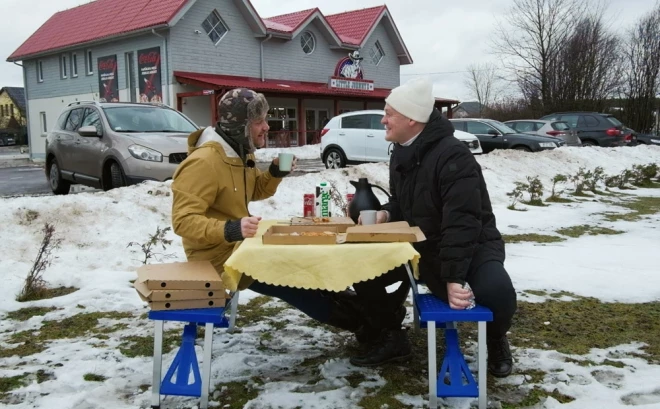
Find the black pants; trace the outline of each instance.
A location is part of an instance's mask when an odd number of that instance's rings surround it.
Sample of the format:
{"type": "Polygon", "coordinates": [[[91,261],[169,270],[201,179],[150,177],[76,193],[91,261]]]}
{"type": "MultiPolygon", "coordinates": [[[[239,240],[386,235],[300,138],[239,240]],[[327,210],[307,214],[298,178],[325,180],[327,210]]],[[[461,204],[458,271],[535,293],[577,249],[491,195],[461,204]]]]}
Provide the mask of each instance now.
{"type": "Polygon", "coordinates": [[[249,287],[249,289],[262,295],[277,298],[289,304],[314,319],[322,323],[327,323],[333,306],[332,300],[328,291],[301,289],[283,286],[277,286],[255,281],[249,287]]]}
{"type": "MultiPolygon", "coordinates": [[[[504,335],[510,329],[513,316],[517,309],[517,296],[510,278],[502,263],[498,261],[488,261],[467,275],[467,280],[475,296],[476,303],[489,308],[493,313],[493,321],[487,324],[487,330],[488,338],[498,338],[504,335]]],[[[435,288],[429,288],[435,296],[436,296],[447,302],[447,291],[446,285],[435,288]]]]}
{"type": "Polygon", "coordinates": [[[386,329],[400,329],[405,316],[405,310],[401,314],[401,309],[408,295],[410,288],[410,281],[404,266],[400,266],[374,279],[353,284],[353,287],[363,308],[363,317],[371,328],[375,330],[386,329]],[[400,282],[399,287],[391,293],[388,293],[386,287],[397,283],[400,282]]]}

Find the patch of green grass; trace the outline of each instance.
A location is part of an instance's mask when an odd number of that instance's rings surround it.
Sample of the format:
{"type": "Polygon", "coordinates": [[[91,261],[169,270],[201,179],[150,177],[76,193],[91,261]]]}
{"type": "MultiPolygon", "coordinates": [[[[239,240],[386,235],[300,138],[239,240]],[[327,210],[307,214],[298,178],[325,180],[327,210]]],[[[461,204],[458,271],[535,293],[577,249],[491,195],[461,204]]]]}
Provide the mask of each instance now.
{"type": "Polygon", "coordinates": [[[147,391],[151,388],[151,385],[147,384],[142,384],[139,386],[139,390],[143,393],[147,391]]]}
{"type": "Polygon", "coordinates": [[[0,377],[0,395],[10,391],[24,386],[27,384],[26,379],[29,375],[29,373],[24,373],[24,374],[11,377],[0,377]]]}
{"type": "Polygon", "coordinates": [[[634,185],[641,188],[649,188],[653,189],[660,188],[660,183],[657,183],[652,181],[649,181],[634,185]]]}
{"type": "Polygon", "coordinates": [[[8,312],[5,318],[20,321],[25,321],[35,316],[42,316],[49,312],[53,311],[57,309],[56,307],[30,307],[8,312]]]}
{"type": "Polygon", "coordinates": [[[542,201],[543,200],[538,199],[536,200],[525,201],[521,202],[523,203],[530,206],[545,207],[549,206],[542,201]]]}
{"type": "Polygon", "coordinates": [[[220,403],[220,407],[228,409],[243,409],[248,402],[254,399],[258,396],[258,390],[252,387],[248,381],[244,381],[240,382],[230,382],[216,385],[216,390],[220,392],[220,396],[216,399],[212,400],[217,401],[220,403]]]}
{"type": "Polygon", "coordinates": [[[523,212],[527,211],[527,209],[520,209],[515,207],[515,206],[510,205],[506,207],[508,208],[507,209],[514,211],[518,211],[523,212]]]}
{"type": "Polygon", "coordinates": [[[287,308],[283,306],[271,307],[267,307],[264,305],[275,299],[271,297],[265,296],[259,296],[252,299],[245,305],[240,308],[237,315],[237,327],[244,327],[264,321],[265,319],[275,317],[287,308]]]}
{"type": "Polygon", "coordinates": [[[518,310],[514,317],[512,328],[511,343],[518,347],[548,349],[567,354],[587,354],[591,348],[606,348],[633,342],[643,342],[649,345],[643,348],[647,354],[646,359],[653,363],[660,362],[660,345],[657,341],[657,335],[660,331],[660,302],[640,304],[605,303],[593,298],[580,297],[575,301],[566,302],[551,300],[541,303],[518,302],[518,310]],[[543,323],[550,322],[549,326],[543,323]]]}
{"type": "Polygon", "coordinates": [[[104,382],[107,378],[104,376],[96,374],[90,373],[88,373],[83,376],[83,378],[84,380],[90,382],[104,382]]]}
{"type": "Polygon", "coordinates": [[[532,387],[521,401],[513,403],[502,402],[501,409],[513,409],[530,407],[539,403],[545,398],[551,397],[562,403],[568,403],[574,401],[574,398],[560,393],[556,388],[552,392],[548,392],[538,387],[532,387]]]}
{"type": "Polygon", "coordinates": [[[84,336],[112,332],[117,328],[121,328],[125,324],[119,324],[113,327],[107,328],[98,328],[99,319],[120,319],[133,317],[131,313],[109,312],[97,312],[93,313],[79,314],[58,321],[54,320],[43,321],[41,328],[37,330],[22,331],[11,335],[8,342],[14,344],[22,343],[23,345],[8,349],[0,349],[0,357],[8,357],[16,355],[23,357],[41,352],[45,350],[47,341],[62,339],[71,339],[84,336]]]}
{"type": "Polygon", "coordinates": [[[528,234],[508,235],[502,235],[503,240],[507,243],[533,242],[544,243],[553,243],[565,241],[566,239],[558,236],[548,235],[544,235],[533,233],[528,234]]]}
{"type": "Polygon", "coordinates": [[[540,290],[525,290],[525,294],[526,293],[537,296],[546,296],[548,293],[546,291],[540,290]]]}
{"type": "Polygon", "coordinates": [[[530,369],[531,370],[521,371],[517,373],[528,376],[532,378],[527,381],[528,383],[537,384],[542,383],[546,374],[546,372],[540,370],[530,369]]]}
{"type": "Polygon", "coordinates": [[[660,212],[660,197],[637,197],[637,198],[627,201],[620,202],[615,204],[616,205],[631,210],[627,213],[602,213],[607,221],[617,221],[621,220],[626,221],[635,221],[639,220],[644,216],[655,214],[660,212]]]}
{"type": "Polygon", "coordinates": [[[33,293],[28,297],[17,299],[17,301],[21,302],[34,301],[54,298],[67,295],[79,290],[78,288],[72,287],[60,287],[56,288],[44,288],[37,291],[33,293]]]}
{"type": "Polygon", "coordinates": [[[47,381],[55,379],[55,375],[53,373],[47,372],[44,370],[38,370],[36,374],[37,382],[39,384],[40,384],[47,381]]]}
{"type": "MultiPolygon", "coordinates": [[[[153,356],[154,339],[153,335],[148,335],[146,336],[126,336],[122,337],[122,341],[119,347],[119,351],[125,356],[131,358],[141,356],[149,357],[153,356]]],[[[181,330],[169,330],[164,332],[163,337],[163,346],[162,350],[164,354],[168,353],[181,343],[181,330]]]]}
{"type": "Polygon", "coordinates": [[[356,388],[363,382],[367,380],[366,376],[362,373],[354,372],[344,377],[352,388],[356,388]]]}
{"type": "Polygon", "coordinates": [[[586,225],[577,225],[579,226],[574,226],[560,229],[556,230],[557,233],[562,235],[571,237],[576,238],[586,234],[593,235],[615,235],[624,233],[624,231],[616,230],[598,226],[586,225]]]}
{"type": "Polygon", "coordinates": [[[549,203],[573,203],[574,201],[570,199],[557,196],[553,197],[554,196],[549,196],[545,201],[549,203]]]}
{"type": "Polygon", "coordinates": [[[575,193],[577,192],[573,192],[569,194],[575,197],[589,198],[593,198],[594,196],[585,192],[575,193]]]}

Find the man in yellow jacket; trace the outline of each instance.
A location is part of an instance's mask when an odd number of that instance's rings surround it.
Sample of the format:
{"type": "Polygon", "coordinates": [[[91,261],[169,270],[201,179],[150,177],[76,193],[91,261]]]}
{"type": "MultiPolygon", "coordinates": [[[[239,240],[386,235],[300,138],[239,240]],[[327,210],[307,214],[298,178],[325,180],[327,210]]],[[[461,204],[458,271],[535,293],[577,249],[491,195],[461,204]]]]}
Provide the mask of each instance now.
{"type": "MultiPolygon", "coordinates": [[[[279,170],[278,160],[274,159],[267,171],[263,173],[255,167],[254,151],[259,147],[263,147],[269,127],[266,118],[269,108],[264,96],[248,89],[240,88],[229,91],[221,98],[218,108],[218,122],[215,127],[209,127],[192,133],[188,138],[188,157],[178,167],[173,177],[172,189],[173,193],[172,221],[174,232],[181,237],[188,261],[210,260],[220,275],[223,271],[223,266],[235,248],[243,239],[255,236],[261,217],[249,215],[248,202],[262,200],[273,196],[282,180],[288,173],[279,170]]],[[[347,292],[337,293],[318,290],[307,290],[269,285],[255,280],[249,285],[249,289],[258,293],[278,298],[292,305],[316,320],[354,332],[358,331],[362,324],[354,311],[345,300],[354,298],[356,294],[347,292]]]]}

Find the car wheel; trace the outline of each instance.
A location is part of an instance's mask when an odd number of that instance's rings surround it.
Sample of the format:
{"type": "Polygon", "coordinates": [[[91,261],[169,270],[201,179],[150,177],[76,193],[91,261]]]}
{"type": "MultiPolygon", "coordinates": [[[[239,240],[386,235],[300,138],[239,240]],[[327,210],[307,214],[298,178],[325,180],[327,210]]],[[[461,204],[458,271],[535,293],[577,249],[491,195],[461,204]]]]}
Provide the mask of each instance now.
{"type": "Polygon", "coordinates": [[[118,163],[113,161],[110,165],[109,169],[110,173],[110,179],[109,177],[110,185],[107,190],[118,188],[126,186],[126,181],[124,173],[121,167],[118,163]]]}
{"type": "Polygon", "coordinates": [[[53,158],[50,163],[49,170],[48,174],[50,187],[54,194],[61,195],[68,194],[70,190],[71,183],[63,179],[61,174],[57,160],[53,158]]]}
{"type": "Polygon", "coordinates": [[[337,169],[342,168],[346,166],[346,161],[343,154],[340,150],[335,148],[331,148],[326,153],[324,162],[327,169],[337,169]]]}
{"type": "Polygon", "coordinates": [[[529,147],[525,146],[517,146],[513,148],[515,150],[528,152],[532,152],[532,151],[529,147]]]}
{"type": "Polygon", "coordinates": [[[582,146],[585,147],[596,147],[598,146],[596,142],[591,140],[586,140],[582,141],[582,146]]]}

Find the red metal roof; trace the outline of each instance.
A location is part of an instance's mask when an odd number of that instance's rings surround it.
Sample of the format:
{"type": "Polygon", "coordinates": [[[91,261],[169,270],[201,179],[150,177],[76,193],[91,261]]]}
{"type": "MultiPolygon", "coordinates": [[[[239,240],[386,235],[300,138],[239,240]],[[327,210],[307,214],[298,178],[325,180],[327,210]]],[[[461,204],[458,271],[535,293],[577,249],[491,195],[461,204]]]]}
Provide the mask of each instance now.
{"type": "Polygon", "coordinates": [[[247,77],[175,71],[174,75],[179,82],[197,86],[204,88],[211,88],[224,87],[228,88],[245,87],[260,92],[272,92],[294,94],[303,94],[337,96],[350,96],[364,98],[383,99],[387,97],[391,90],[384,88],[375,88],[374,91],[362,91],[330,88],[327,83],[307,82],[268,79],[262,82],[260,78],[247,77]]]}
{"type": "Polygon", "coordinates": [[[386,10],[386,6],[375,7],[351,11],[326,16],[327,20],[335,32],[337,33],[341,40],[349,44],[360,45],[376,23],[381,14],[386,10]]]}
{"type": "Polygon", "coordinates": [[[293,32],[310,16],[315,12],[320,10],[318,8],[314,8],[297,12],[280,15],[263,19],[264,22],[267,28],[275,31],[279,31],[285,33],[289,33],[293,32]]]}
{"type": "Polygon", "coordinates": [[[43,52],[80,44],[156,26],[167,24],[182,7],[186,4],[188,0],[98,0],[70,9],[58,12],[49,19],[16,50],[7,60],[15,60],[43,52]]]}

